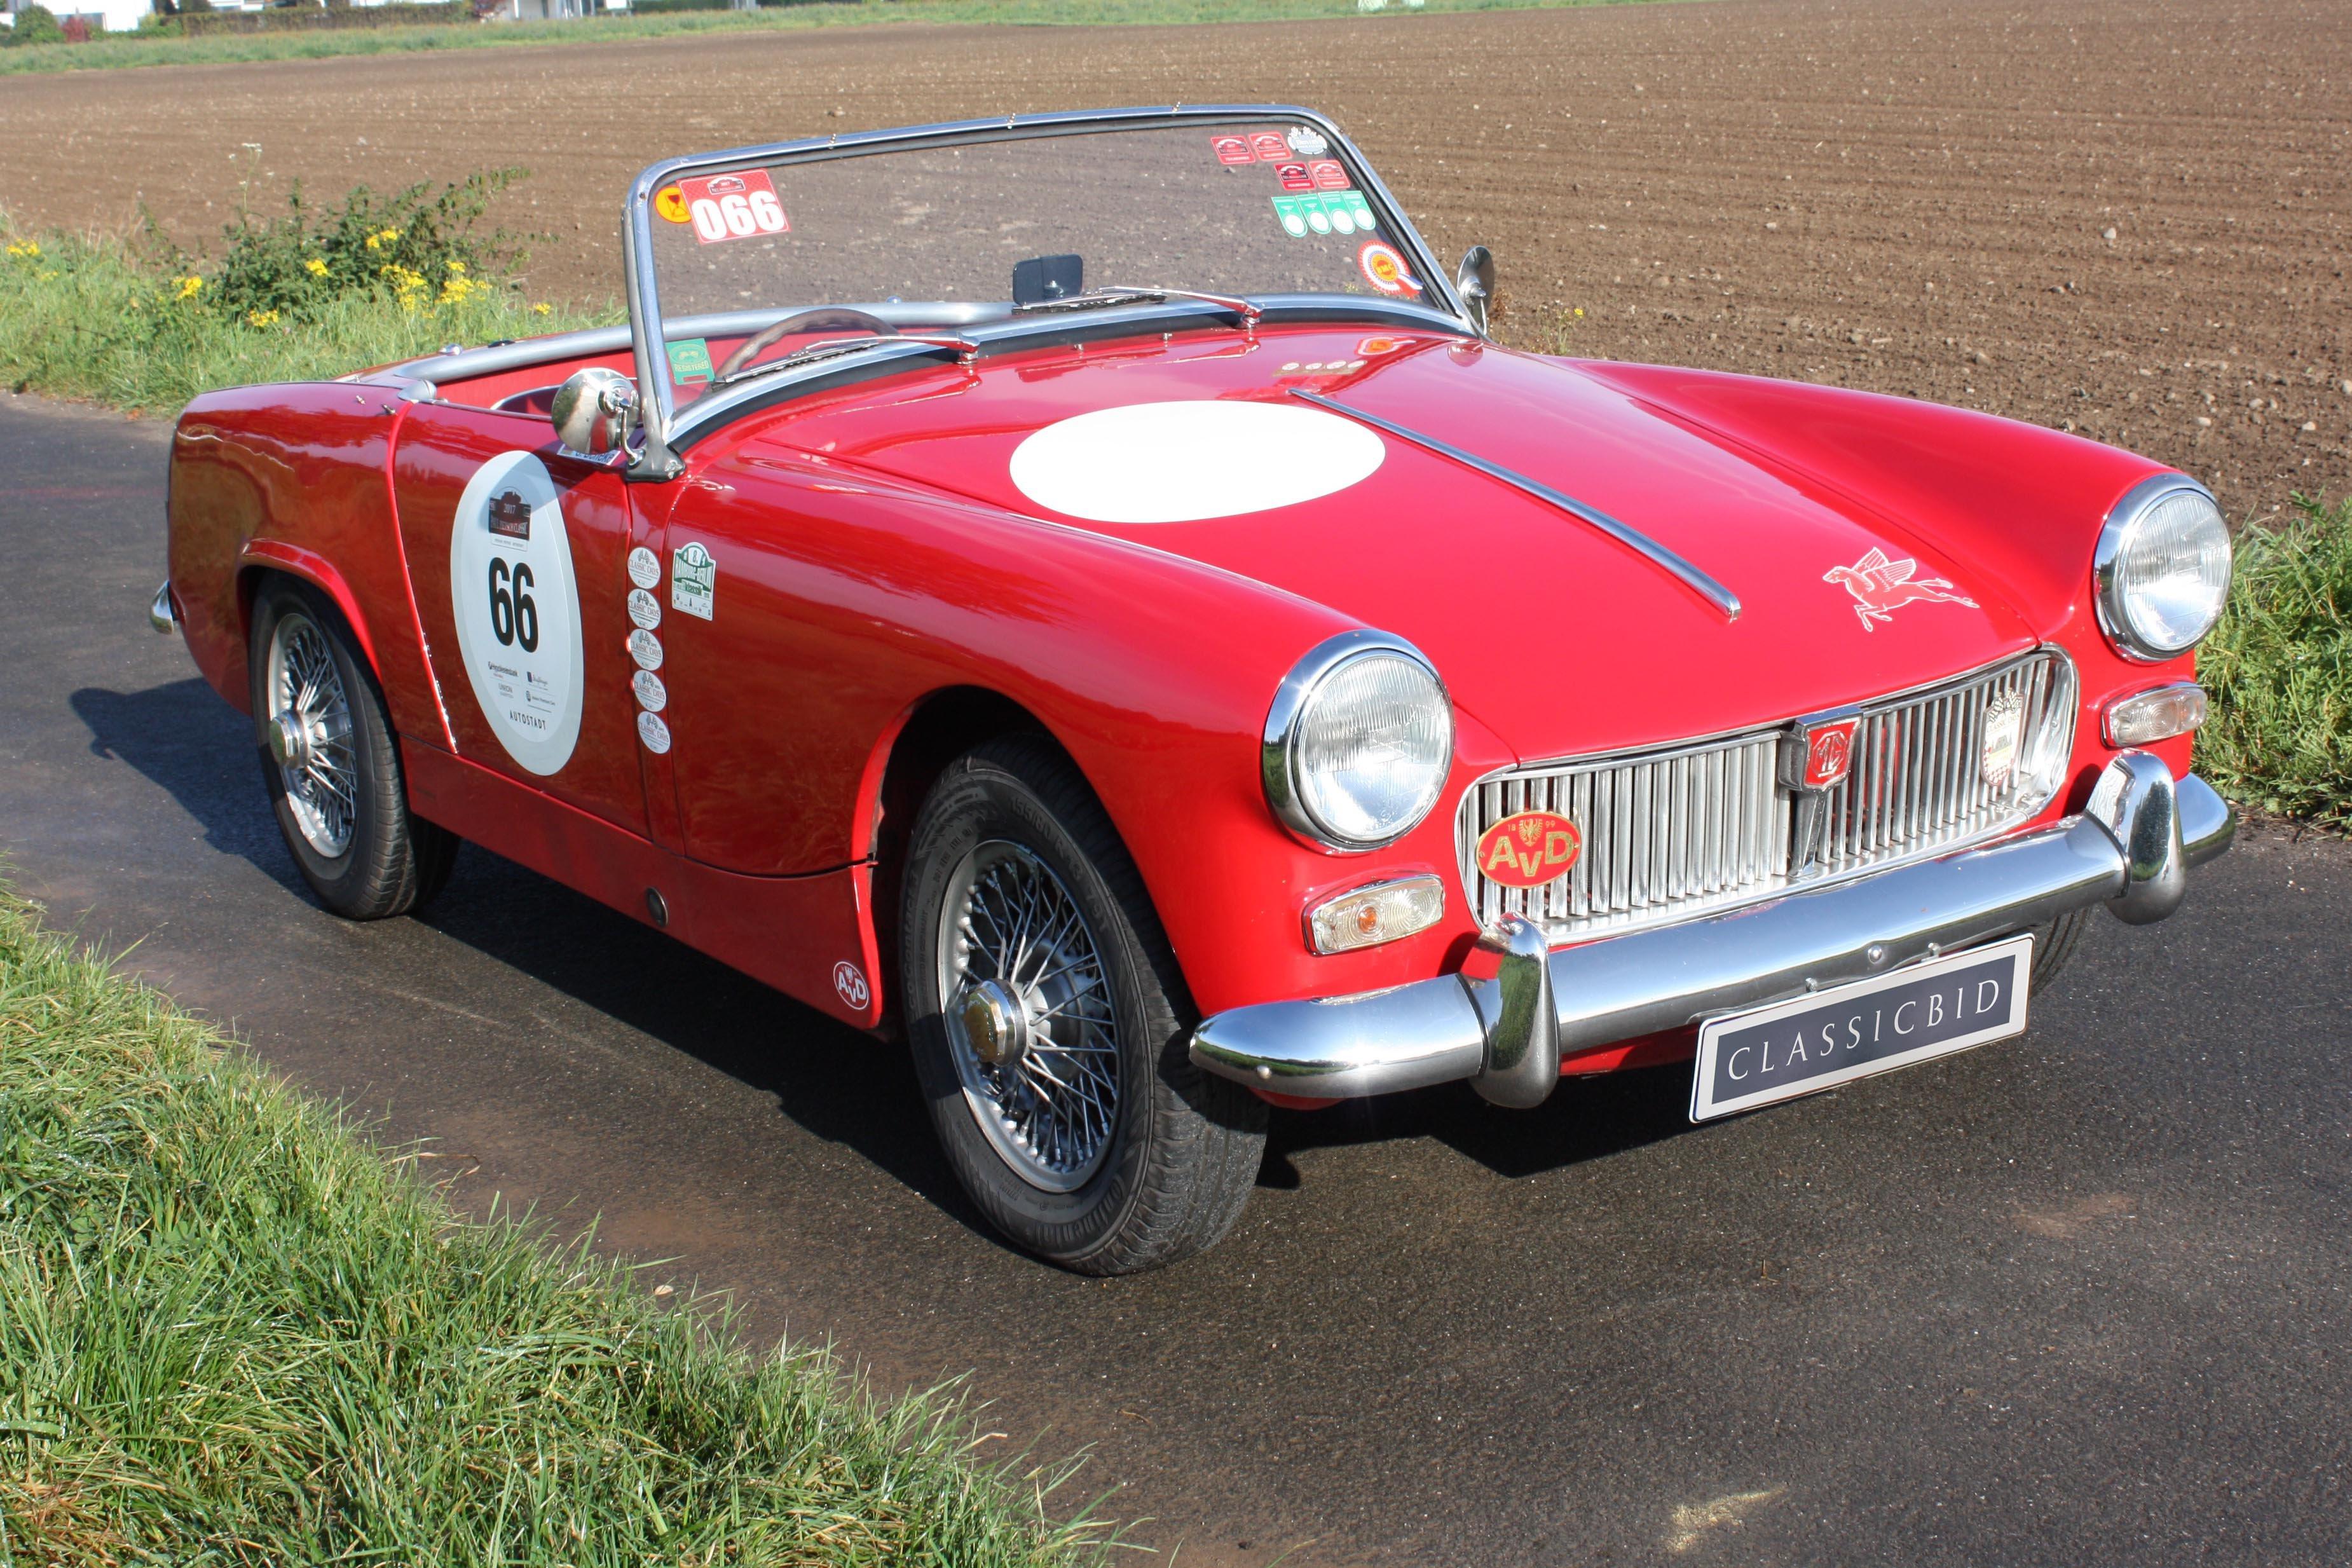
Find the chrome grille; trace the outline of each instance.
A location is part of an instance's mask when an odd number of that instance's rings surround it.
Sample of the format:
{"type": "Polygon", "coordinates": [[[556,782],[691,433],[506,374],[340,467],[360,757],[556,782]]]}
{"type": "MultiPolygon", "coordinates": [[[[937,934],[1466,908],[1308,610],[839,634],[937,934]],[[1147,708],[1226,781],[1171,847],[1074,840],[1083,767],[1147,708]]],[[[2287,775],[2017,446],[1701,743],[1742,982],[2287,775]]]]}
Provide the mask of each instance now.
{"type": "Polygon", "coordinates": [[[1948,683],[1862,706],[1848,777],[1803,811],[1778,772],[1786,724],[1673,747],[1536,765],[1488,776],[1465,794],[1456,822],[1463,882],[1482,924],[1511,912],[1543,925],[1556,939],[1605,934],[1677,920],[1931,854],[2022,822],[2048,803],[2070,755],[2074,712],[2074,672],[2061,653],[2046,649],[1948,683]],[[1478,839],[1492,824],[1527,810],[1552,811],[1573,821],[1584,839],[1581,853],[1567,873],[1534,889],[1513,888],[1481,876],[1475,861],[1478,839]],[[2008,779],[1989,784],[1982,776],[1986,718],[1996,704],[2014,703],[2023,713],[2016,764],[2008,779]],[[1801,827],[1810,833],[1811,848],[1795,843],[1801,827]]]}

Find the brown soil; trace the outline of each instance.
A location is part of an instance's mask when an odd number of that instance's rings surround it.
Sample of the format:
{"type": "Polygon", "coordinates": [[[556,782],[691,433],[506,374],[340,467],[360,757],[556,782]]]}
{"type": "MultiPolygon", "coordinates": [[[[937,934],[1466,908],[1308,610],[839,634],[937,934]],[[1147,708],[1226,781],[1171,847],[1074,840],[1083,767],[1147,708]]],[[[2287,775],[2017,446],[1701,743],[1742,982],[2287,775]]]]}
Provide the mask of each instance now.
{"type": "Polygon", "coordinates": [[[265,199],[298,176],[315,193],[449,177],[505,162],[535,171],[501,216],[558,236],[538,250],[531,287],[574,298],[618,292],[614,211],[628,176],[656,156],[818,131],[1021,110],[1164,101],[1301,100],[1332,111],[1357,137],[1444,253],[1484,239],[1501,257],[1510,340],[1590,355],[1696,363],[1963,402],[2133,446],[2205,477],[2238,514],[2277,507],[2290,489],[2343,491],[2352,480],[2352,32],[2336,0],[1722,0],[1718,3],[1180,28],[879,28],[14,78],[0,99],[0,142],[12,150],[0,204],[33,225],[126,222],[142,201],[175,234],[203,241],[230,214],[257,142],[265,199]]]}

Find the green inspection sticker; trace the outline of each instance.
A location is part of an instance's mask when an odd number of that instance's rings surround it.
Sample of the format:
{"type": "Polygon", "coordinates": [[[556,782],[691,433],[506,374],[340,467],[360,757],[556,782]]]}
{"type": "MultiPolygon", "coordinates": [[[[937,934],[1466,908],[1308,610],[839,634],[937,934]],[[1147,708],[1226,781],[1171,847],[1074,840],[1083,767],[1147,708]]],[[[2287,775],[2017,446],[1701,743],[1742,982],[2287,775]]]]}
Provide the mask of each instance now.
{"type": "Polygon", "coordinates": [[[1284,231],[1293,237],[1336,234],[1343,235],[1375,233],[1376,223],[1371,208],[1360,191],[1352,189],[1316,194],[1286,195],[1271,198],[1284,231]]]}
{"type": "Polygon", "coordinates": [[[1273,197],[1273,204],[1284,231],[1293,237],[1303,237],[1309,232],[1304,208],[1306,202],[1314,199],[1293,196],[1273,197]]]}
{"type": "Polygon", "coordinates": [[[706,339],[697,338],[668,342],[667,348],[672,382],[681,384],[708,382],[714,378],[714,369],[706,339]]]}

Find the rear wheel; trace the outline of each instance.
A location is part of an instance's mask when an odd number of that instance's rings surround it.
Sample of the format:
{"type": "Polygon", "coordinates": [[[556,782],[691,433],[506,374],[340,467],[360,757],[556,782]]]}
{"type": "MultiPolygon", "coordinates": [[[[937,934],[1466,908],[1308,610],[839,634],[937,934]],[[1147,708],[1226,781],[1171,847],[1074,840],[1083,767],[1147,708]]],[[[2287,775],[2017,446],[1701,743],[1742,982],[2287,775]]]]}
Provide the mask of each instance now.
{"type": "Polygon", "coordinates": [[[1222,1238],[1251,1195],[1263,1150],[1266,1107],[1244,1090],[1203,1074],[1188,1060],[1189,1009],[1175,962],[1125,849],[1082,779],[1050,745],[1014,737],[985,745],[950,765],[927,798],[912,831],[901,918],[902,988],[919,1074],[936,1129],[960,1183],[992,1224],[1024,1249],[1083,1273],[1126,1273],[1170,1263],[1222,1238]]]}
{"type": "Polygon", "coordinates": [[[406,913],[430,899],[447,882],[458,843],[454,834],[409,814],[400,758],[380,693],[341,615],[315,591],[289,580],[272,578],[256,594],[248,670],[263,776],[282,834],[302,876],[327,908],[352,920],[378,919],[406,913]]]}
{"type": "Polygon", "coordinates": [[[2091,918],[2098,912],[2095,904],[2057,915],[2053,921],[2032,930],[2035,939],[2030,984],[2033,994],[2040,994],[2053,985],[2069,963],[2091,918]]]}

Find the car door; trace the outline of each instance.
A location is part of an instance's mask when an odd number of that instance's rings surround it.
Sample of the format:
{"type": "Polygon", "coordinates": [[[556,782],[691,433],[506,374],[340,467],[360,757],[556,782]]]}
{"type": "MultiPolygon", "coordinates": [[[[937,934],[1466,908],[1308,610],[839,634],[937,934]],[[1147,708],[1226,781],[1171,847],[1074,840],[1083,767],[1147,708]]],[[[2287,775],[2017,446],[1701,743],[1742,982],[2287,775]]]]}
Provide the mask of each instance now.
{"type": "Polygon", "coordinates": [[[438,694],[459,756],[631,831],[646,833],[646,815],[631,686],[629,553],[635,542],[629,489],[610,465],[563,455],[541,417],[435,402],[410,405],[395,440],[392,485],[412,587],[438,694]]]}

